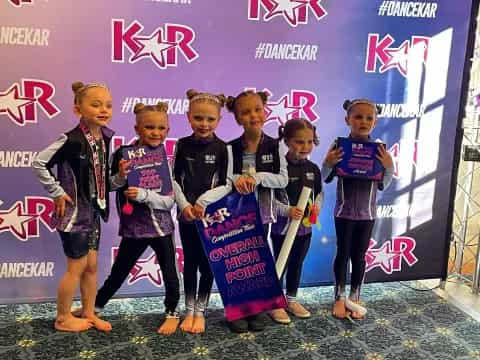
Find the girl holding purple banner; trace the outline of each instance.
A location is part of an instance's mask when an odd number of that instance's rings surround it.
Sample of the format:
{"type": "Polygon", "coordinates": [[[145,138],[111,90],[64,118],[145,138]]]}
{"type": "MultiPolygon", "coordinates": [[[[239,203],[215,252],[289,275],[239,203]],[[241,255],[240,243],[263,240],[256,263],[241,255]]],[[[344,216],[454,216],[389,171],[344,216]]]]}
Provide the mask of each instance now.
{"type": "MultiPolygon", "coordinates": [[[[379,152],[376,156],[385,169],[383,180],[379,182],[366,179],[356,179],[339,177],[337,183],[337,197],[335,209],[335,225],[337,237],[337,252],[334,262],[335,286],[335,300],[332,311],[333,315],[338,318],[344,318],[351,314],[352,318],[361,319],[366,315],[366,309],[358,304],[360,300],[360,290],[365,272],[365,255],[368,248],[375,221],[376,207],[376,196],[377,190],[383,190],[390,184],[393,174],[393,162],[391,157],[384,147],[380,145],[379,152]],[[349,259],[352,267],[349,297],[346,297],[345,289],[347,277],[347,269],[349,259]]],[[[346,100],[343,106],[347,113],[345,120],[350,129],[350,137],[357,140],[370,141],[370,133],[375,127],[379,110],[375,103],[367,99],[357,99],[352,101],[346,100]]],[[[343,159],[343,150],[334,144],[330,149],[324,160],[322,170],[326,183],[331,182],[335,175],[334,166],[343,159]]]]}
{"type": "MultiPolygon", "coordinates": [[[[310,312],[301,305],[296,299],[300,281],[303,263],[309,248],[312,235],[311,225],[316,223],[318,215],[322,205],[323,199],[321,172],[317,165],[308,159],[315,145],[319,143],[314,126],[307,119],[298,118],[288,120],[284,125],[279,127],[279,138],[284,140],[289,149],[286,155],[289,182],[285,190],[278,191],[280,200],[276,200],[279,214],[277,222],[272,225],[272,242],[275,258],[279,256],[291,220],[303,220],[298,230],[289,255],[286,270],[286,292],[288,307],[288,312],[299,318],[307,318],[311,316],[310,312]],[[310,202],[305,215],[303,211],[295,206],[298,202],[302,190],[305,185],[312,189],[310,202]]],[[[292,322],[284,309],[275,309],[270,312],[271,319],[282,324],[287,324],[292,322]]]]}
{"type": "MultiPolygon", "coordinates": [[[[277,213],[274,198],[274,189],[284,189],[288,183],[288,175],[285,154],[278,141],[262,132],[266,117],[264,106],[268,97],[265,92],[244,91],[235,97],[230,96],[227,100],[227,109],[234,114],[237,123],[244,128],[243,134],[238,138],[230,142],[233,153],[233,182],[237,191],[243,194],[255,192],[259,205],[261,218],[265,231],[265,236],[268,235],[270,223],[275,222],[277,213]]],[[[230,329],[235,332],[244,332],[249,330],[259,331],[264,329],[266,318],[265,314],[261,314],[234,321],[229,323],[230,329]]]]}
{"type": "Polygon", "coordinates": [[[94,327],[102,331],[111,331],[111,324],[97,317],[94,311],[94,303],[97,284],[97,254],[100,237],[100,216],[105,222],[108,218],[109,210],[108,195],[109,189],[108,174],[109,170],[108,159],[109,146],[113,131],[105,127],[112,118],[112,99],[109,89],[103,84],[85,84],[77,82],[72,84],[74,95],[74,113],[80,117],[80,124],[73,129],[61,135],[59,139],[38,154],[33,163],[33,167],[40,182],[54,200],[55,206],[52,222],[59,233],[67,260],[67,270],[60,281],[57,298],[57,315],[54,327],[60,331],[79,332],[94,327]],[[74,294],[80,284],[82,305],[81,318],[77,318],[70,313],[74,294]],[[52,175],[51,168],[57,166],[57,176],[52,175]]]}
{"type": "Polygon", "coordinates": [[[130,162],[122,158],[123,154],[128,149],[135,151],[140,146],[144,146],[154,150],[163,144],[168,134],[169,128],[167,112],[168,104],[160,102],[154,105],[135,104],[134,111],[136,119],[135,130],[139,138],[134,144],[120,147],[113,155],[111,175],[110,179],[112,190],[116,190],[117,207],[120,219],[120,225],[119,234],[122,238],[110,273],[103,285],[98,291],[95,302],[96,309],[100,311],[122,285],[129,273],[145,250],[150,246],[154,250],[161,270],[165,288],[165,320],[157,330],[159,334],[169,335],[175,332],[179,323],[179,317],[176,310],[179,299],[179,282],[176,264],[176,251],[173,236],[174,226],[171,214],[171,209],[174,204],[174,196],[173,191],[169,194],[163,195],[153,190],[140,187],[127,186],[126,169],[130,162]]]}
{"type": "Polygon", "coordinates": [[[186,92],[189,103],[188,120],[193,131],[192,135],[179,139],[176,145],[174,165],[174,180],[175,194],[179,216],[179,229],[184,255],[184,289],[186,308],[186,315],[180,326],[183,331],[194,333],[203,333],[205,329],[205,315],[214,278],[206,255],[203,248],[194,220],[202,218],[206,207],[211,203],[220,199],[231,191],[231,153],[227,144],[215,135],[215,130],[219,123],[221,116],[221,109],[224,105],[225,99],[224,95],[215,95],[208,93],[198,92],[192,89],[186,92]],[[197,274],[199,270],[200,276],[197,290],[197,274]]]}

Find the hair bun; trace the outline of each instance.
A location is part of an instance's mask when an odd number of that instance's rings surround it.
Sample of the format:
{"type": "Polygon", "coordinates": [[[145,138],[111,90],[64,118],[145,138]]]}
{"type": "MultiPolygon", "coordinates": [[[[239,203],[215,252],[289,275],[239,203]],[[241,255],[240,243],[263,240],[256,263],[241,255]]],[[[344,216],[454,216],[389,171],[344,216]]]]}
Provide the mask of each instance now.
{"type": "Polygon", "coordinates": [[[73,92],[76,94],[79,90],[85,86],[83,82],[79,81],[75,81],[77,82],[73,82],[71,86],[73,92]]]}
{"type": "Polygon", "coordinates": [[[226,96],[223,94],[219,94],[215,96],[218,98],[218,99],[220,103],[221,107],[224,107],[227,100],[226,96]]]}
{"type": "Polygon", "coordinates": [[[189,100],[190,100],[195,96],[199,94],[199,92],[197,90],[193,89],[189,89],[188,91],[187,89],[186,95],[188,99],[189,100]]]}
{"type": "Polygon", "coordinates": [[[348,100],[345,100],[343,104],[343,109],[345,110],[349,110],[347,109],[351,106],[352,102],[353,101],[346,99],[348,100]]]}
{"type": "Polygon", "coordinates": [[[234,96],[228,96],[226,99],[226,106],[229,112],[234,112],[235,100],[236,100],[234,96]]]}
{"type": "Polygon", "coordinates": [[[136,103],[133,110],[134,114],[137,114],[142,111],[142,109],[146,106],[142,103],[136,103]]]}
{"type": "Polygon", "coordinates": [[[263,91],[258,91],[256,94],[259,96],[264,104],[267,102],[269,95],[267,92],[263,91]]]}
{"type": "Polygon", "coordinates": [[[167,113],[168,109],[168,103],[160,101],[159,100],[155,106],[156,110],[160,112],[164,112],[167,113]]]}

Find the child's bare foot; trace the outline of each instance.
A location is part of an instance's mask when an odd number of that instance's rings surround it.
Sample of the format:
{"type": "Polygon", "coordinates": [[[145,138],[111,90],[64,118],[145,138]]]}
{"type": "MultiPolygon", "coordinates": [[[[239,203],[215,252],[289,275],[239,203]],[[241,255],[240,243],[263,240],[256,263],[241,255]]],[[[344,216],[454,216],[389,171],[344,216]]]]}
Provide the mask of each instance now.
{"type": "Polygon", "coordinates": [[[173,334],[177,329],[180,321],[178,317],[171,316],[167,316],[165,320],[162,324],[157,330],[157,334],[168,335],[173,334]]]}
{"type": "Polygon", "coordinates": [[[187,314],[184,319],[181,323],[180,325],[180,329],[185,332],[192,332],[193,322],[194,322],[194,318],[193,314],[187,314]]]}
{"type": "Polygon", "coordinates": [[[87,319],[78,318],[71,315],[61,319],[56,319],[54,325],[55,329],[59,331],[74,332],[78,332],[85,331],[89,329],[93,326],[93,322],[91,320],[87,319]]]}
{"type": "Polygon", "coordinates": [[[104,320],[101,319],[95,315],[88,315],[90,316],[85,316],[85,318],[90,320],[95,328],[100,331],[108,332],[112,330],[112,325],[108,322],[104,320]]]}
{"type": "Polygon", "coordinates": [[[346,318],[348,314],[345,305],[345,299],[338,299],[340,300],[336,300],[333,306],[332,311],[332,315],[337,318],[342,319],[346,318]]]}
{"type": "Polygon", "coordinates": [[[195,334],[204,333],[205,331],[205,318],[202,313],[202,315],[195,315],[191,332],[195,334]]]}

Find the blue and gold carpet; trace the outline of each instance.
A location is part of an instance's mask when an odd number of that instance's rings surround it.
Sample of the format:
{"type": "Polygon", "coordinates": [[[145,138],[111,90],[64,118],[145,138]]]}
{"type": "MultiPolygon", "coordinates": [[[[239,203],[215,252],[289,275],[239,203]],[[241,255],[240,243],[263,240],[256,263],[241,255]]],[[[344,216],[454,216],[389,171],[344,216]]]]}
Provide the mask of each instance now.
{"type": "Polygon", "coordinates": [[[0,359],[99,359],[103,360],[116,359],[219,359],[231,360],[286,359],[308,360],[313,359],[367,359],[372,360],[393,359],[480,359],[480,323],[446,302],[431,291],[417,291],[398,283],[365,285],[363,295],[369,310],[367,318],[361,322],[341,321],[330,316],[332,288],[328,287],[302,289],[300,296],[312,312],[312,318],[305,320],[295,320],[288,326],[269,324],[265,331],[257,333],[233,334],[225,326],[219,295],[213,295],[206,333],[202,335],[192,335],[179,332],[169,337],[157,335],[155,331],[161,320],[163,305],[163,298],[143,298],[114,300],[106,308],[102,316],[113,324],[113,331],[107,334],[92,330],[78,334],[56,332],[52,329],[56,306],[51,303],[34,304],[0,305],[0,359]]]}

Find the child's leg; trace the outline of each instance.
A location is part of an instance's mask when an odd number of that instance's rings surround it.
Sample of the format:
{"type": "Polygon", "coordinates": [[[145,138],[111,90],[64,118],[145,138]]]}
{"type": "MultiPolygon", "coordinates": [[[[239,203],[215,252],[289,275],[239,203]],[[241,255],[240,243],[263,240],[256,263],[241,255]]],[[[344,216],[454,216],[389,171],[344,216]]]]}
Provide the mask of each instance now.
{"type": "MultiPolygon", "coordinates": [[[[355,239],[352,243],[351,250],[352,274],[351,275],[351,286],[349,298],[353,301],[358,303],[360,300],[360,289],[364,277],[366,264],[365,257],[369,244],[374,225],[374,221],[370,221],[357,221],[355,227],[355,239]]],[[[353,312],[351,317],[358,318],[363,318],[363,315],[353,312]]]]}
{"type": "Polygon", "coordinates": [[[310,312],[304,308],[301,304],[296,301],[296,297],[301,277],[303,263],[310,246],[311,238],[311,234],[301,236],[297,236],[294,241],[290,254],[286,277],[286,285],[288,305],[288,310],[297,317],[306,318],[311,316],[310,312]]]}
{"type": "Polygon", "coordinates": [[[80,319],[75,317],[70,313],[73,297],[80,282],[81,275],[84,271],[87,264],[87,255],[77,259],[68,257],[67,258],[67,270],[60,281],[57,294],[57,315],[55,323],[55,329],[62,331],[68,331],[75,332],[84,331],[92,327],[93,325],[91,321],[87,319],[80,319]]]}
{"type": "Polygon", "coordinates": [[[201,241],[197,234],[197,239],[196,237],[197,247],[197,255],[199,258],[199,265],[200,277],[197,300],[195,304],[194,322],[192,328],[192,333],[203,333],[205,330],[205,315],[214,279],[214,277],[200,241],[201,241]]]}
{"type": "Polygon", "coordinates": [[[190,332],[192,329],[194,318],[195,305],[197,289],[197,274],[199,263],[197,248],[194,239],[198,237],[195,225],[191,224],[179,223],[179,228],[184,255],[184,267],[183,278],[186,313],[184,320],[181,322],[180,327],[182,331],[190,332]]]}
{"type": "Polygon", "coordinates": [[[94,309],[95,298],[97,287],[97,250],[90,250],[87,256],[87,265],[81,278],[82,306],[83,310],[82,317],[86,318],[92,321],[96,329],[103,331],[111,331],[112,328],[110,323],[101,319],[95,314],[94,309]]]}
{"type": "Polygon", "coordinates": [[[177,274],[176,257],[174,241],[172,235],[153,239],[149,242],[156,254],[162,273],[165,286],[165,301],[164,299],[166,317],[164,321],[157,331],[160,334],[168,335],[175,332],[179,324],[179,319],[177,311],[176,311],[179,299],[179,282],[177,274]]]}
{"type": "Polygon", "coordinates": [[[332,312],[335,317],[342,318],[347,317],[347,311],[345,307],[345,287],[347,276],[347,269],[354,228],[353,223],[351,220],[339,218],[335,218],[335,226],[337,238],[337,251],[334,263],[335,287],[335,301],[332,312]]]}
{"type": "Polygon", "coordinates": [[[136,238],[122,238],[119,247],[118,252],[111,269],[110,273],[102,286],[98,291],[96,296],[95,305],[96,307],[103,308],[122,285],[136,262],[148,246],[148,242],[146,239],[136,238]]]}

